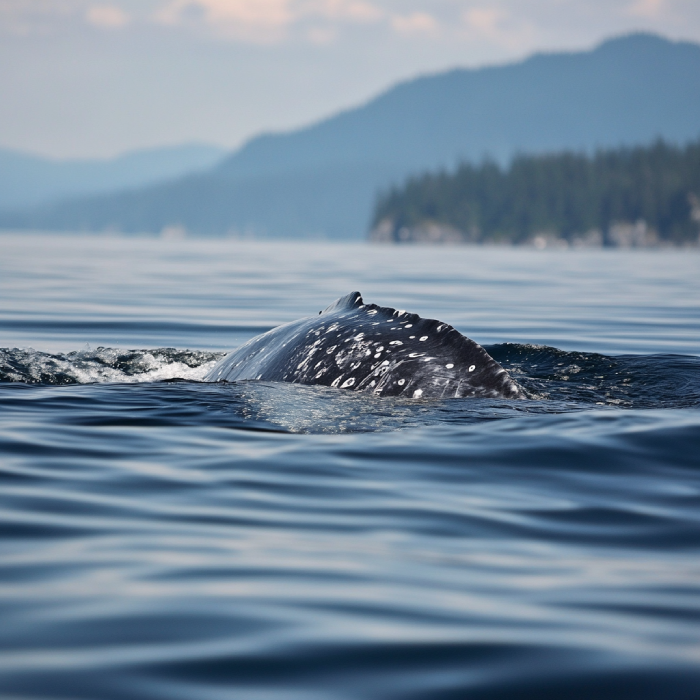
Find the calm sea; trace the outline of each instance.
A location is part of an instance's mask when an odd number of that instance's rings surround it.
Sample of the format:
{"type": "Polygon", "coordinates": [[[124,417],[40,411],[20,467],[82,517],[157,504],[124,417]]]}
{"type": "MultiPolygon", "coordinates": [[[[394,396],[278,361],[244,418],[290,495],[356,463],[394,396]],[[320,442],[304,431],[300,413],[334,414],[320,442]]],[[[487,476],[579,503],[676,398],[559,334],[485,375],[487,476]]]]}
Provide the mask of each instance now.
{"type": "Polygon", "coordinates": [[[520,249],[384,247],[64,236],[2,235],[0,241],[0,697],[4,700],[223,700],[617,698],[700,699],[700,254],[696,251],[537,251],[520,249]],[[312,314],[355,289],[369,302],[393,306],[450,323],[489,350],[529,392],[528,400],[391,400],[323,388],[268,383],[206,384],[199,381],[222,354],[275,325],[312,314]]]}

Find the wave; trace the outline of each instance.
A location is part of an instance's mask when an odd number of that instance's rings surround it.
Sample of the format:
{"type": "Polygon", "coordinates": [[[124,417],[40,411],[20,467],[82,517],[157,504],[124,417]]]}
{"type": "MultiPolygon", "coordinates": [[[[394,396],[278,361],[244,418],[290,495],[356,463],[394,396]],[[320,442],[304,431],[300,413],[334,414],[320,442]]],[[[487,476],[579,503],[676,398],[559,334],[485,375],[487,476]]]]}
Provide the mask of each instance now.
{"type": "Polygon", "coordinates": [[[19,382],[31,384],[56,385],[106,383],[127,383],[150,382],[174,379],[200,381],[224,353],[184,350],[168,348],[133,350],[99,347],[92,349],[53,354],[30,349],[0,348],[0,382],[19,382]]]}
{"type": "MultiPolygon", "coordinates": [[[[531,402],[548,402],[548,413],[597,406],[613,406],[623,408],[684,408],[700,406],[700,357],[677,355],[630,355],[616,356],[561,350],[553,347],[523,344],[506,343],[486,347],[490,354],[505,367],[524,388],[531,402]]],[[[53,354],[30,349],[0,349],[0,383],[18,383],[45,385],[142,383],[169,380],[201,381],[224,353],[166,348],[129,350],[99,347],[84,350],[53,354]]],[[[333,390],[331,396],[341,396],[333,390]]],[[[327,401],[327,392],[322,392],[327,401]]]]}
{"type": "Polygon", "coordinates": [[[562,350],[547,346],[507,343],[486,347],[491,355],[504,366],[519,383],[529,392],[531,397],[593,405],[617,406],[627,408],[686,408],[700,405],[700,357],[670,354],[606,356],[601,354],[562,350]]]}

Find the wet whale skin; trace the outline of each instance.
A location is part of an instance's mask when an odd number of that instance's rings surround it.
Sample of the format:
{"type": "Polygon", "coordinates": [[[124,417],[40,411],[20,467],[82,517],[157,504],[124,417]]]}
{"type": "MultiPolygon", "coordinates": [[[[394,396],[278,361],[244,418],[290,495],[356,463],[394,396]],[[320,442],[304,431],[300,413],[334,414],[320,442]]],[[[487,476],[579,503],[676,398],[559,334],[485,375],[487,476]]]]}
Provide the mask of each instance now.
{"type": "Polygon", "coordinates": [[[404,396],[412,398],[482,397],[521,398],[523,392],[503,368],[479,345],[446,323],[391,308],[364,303],[360,292],[353,292],[336,301],[318,315],[282,325],[252,339],[220,361],[206,377],[205,381],[228,381],[259,380],[321,385],[368,392],[383,396],[404,396]]]}

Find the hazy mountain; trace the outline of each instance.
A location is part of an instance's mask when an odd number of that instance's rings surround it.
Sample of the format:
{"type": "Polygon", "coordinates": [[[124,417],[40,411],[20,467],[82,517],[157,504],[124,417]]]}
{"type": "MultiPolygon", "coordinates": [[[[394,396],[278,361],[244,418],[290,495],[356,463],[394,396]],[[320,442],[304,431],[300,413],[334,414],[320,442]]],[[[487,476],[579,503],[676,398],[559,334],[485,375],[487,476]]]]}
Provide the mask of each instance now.
{"type": "Polygon", "coordinates": [[[461,160],[479,161],[486,155],[503,163],[519,152],[537,153],[570,150],[592,151],[600,147],[649,143],[658,137],[680,144],[700,136],[700,45],[670,41],[656,36],[640,34],[609,40],[590,52],[539,54],[515,64],[477,69],[458,69],[401,83],[364,105],[294,132],[257,137],[208,172],[176,181],[107,196],[81,199],[1,219],[5,226],[100,230],[107,227],[130,231],[157,231],[168,225],[182,225],[192,233],[219,234],[235,231],[278,237],[362,238],[366,232],[377,190],[427,169],[455,166],[461,160]]]}
{"type": "Polygon", "coordinates": [[[193,171],[208,169],[221,160],[226,151],[216,146],[197,144],[187,144],[178,146],[132,151],[111,159],[58,160],[45,158],[9,149],[0,149],[0,209],[18,208],[53,201],[71,196],[92,194],[112,191],[130,187],[138,187],[169,179],[180,177],[193,171]]]}

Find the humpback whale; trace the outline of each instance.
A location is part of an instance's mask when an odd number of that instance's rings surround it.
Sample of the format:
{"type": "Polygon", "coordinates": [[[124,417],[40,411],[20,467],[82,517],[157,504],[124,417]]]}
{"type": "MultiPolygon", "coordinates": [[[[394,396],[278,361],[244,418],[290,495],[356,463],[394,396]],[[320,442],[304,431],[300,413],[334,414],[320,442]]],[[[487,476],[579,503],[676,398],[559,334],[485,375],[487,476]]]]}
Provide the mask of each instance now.
{"type": "Polygon", "coordinates": [[[353,292],[339,299],[315,316],[285,324],[253,338],[218,362],[205,377],[205,381],[261,380],[320,385],[373,393],[380,396],[402,396],[411,398],[486,397],[514,399],[523,397],[523,392],[502,367],[479,345],[445,323],[400,310],[364,303],[360,292],[353,292]]]}

